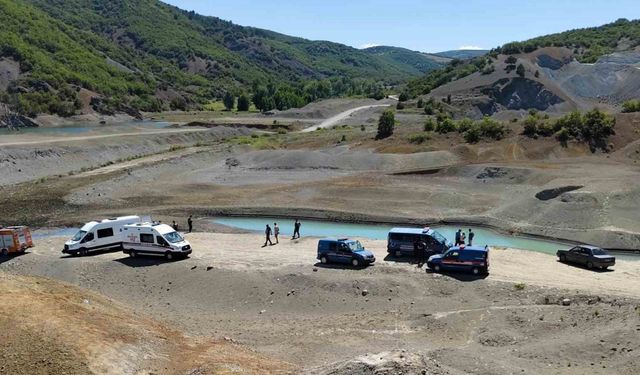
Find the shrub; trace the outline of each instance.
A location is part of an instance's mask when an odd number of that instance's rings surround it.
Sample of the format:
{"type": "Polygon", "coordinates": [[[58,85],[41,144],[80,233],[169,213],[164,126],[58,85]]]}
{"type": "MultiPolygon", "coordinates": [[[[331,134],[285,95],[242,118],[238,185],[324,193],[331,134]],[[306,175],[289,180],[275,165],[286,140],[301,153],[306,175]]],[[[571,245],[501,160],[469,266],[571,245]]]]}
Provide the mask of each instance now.
{"type": "Polygon", "coordinates": [[[479,123],[480,133],[482,137],[490,138],[496,140],[503,139],[508,129],[500,122],[493,119],[487,116],[485,116],[479,123]]]}
{"type": "Polygon", "coordinates": [[[474,121],[468,118],[465,118],[457,122],[457,130],[459,133],[463,133],[470,129],[474,126],[474,121]]]}
{"type": "Polygon", "coordinates": [[[393,110],[385,110],[379,119],[378,126],[378,130],[377,134],[376,139],[383,139],[388,137],[392,135],[394,131],[395,123],[395,116],[393,110]]]}
{"type": "Polygon", "coordinates": [[[417,102],[417,108],[423,108],[424,106],[424,101],[421,97],[417,102]]]}
{"type": "Polygon", "coordinates": [[[417,144],[421,144],[430,139],[429,135],[428,134],[420,133],[415,133],[417,134],[413,134],[408,137],[408,141],[411,143],[417,144]]]}
{"type": "Polygon", "coordinates": [[[483,75],[487,75],[491,74],[495,72],[495,67],[492,63],[492,65],[489,65],[484,68],[481,73],[483,75]]]}
{"type": "Polygon", "coordinates": [[[525,68],[523,64],[519,64],[516,69],[516,71],[517,75],[523,78],[524,78],[525,74],[525,68]]]}
{"type": "Polygon", "coordinates": [[[640,112],[640,100],[629,100],[623,104],[623,107],[622,112],[626,113],[639,112],[640,112]]]}
{"type": "Polygon", "coordinates": [[[523,125],[524,125],[523,134],[529,137],[535,137],[538,133],[538,120],[537,116],[533,115],[530,115],[524,120],[523,125]]]}
{"type": "Polygon", "coordinates": [[[424,125],[424,131],[428,132],[433,131],[436,129],[436,125],[435,121],[431,118],[427,119],[424,125]]]}
{"type": "Polygon", "coordinates": [[[567,142],[569,141],[570,137],[570,132],[565,128],[561,128],[555,135],[556,139],[565,147],[567,146],[567,142]]]}
{"type": "Polygon", "coordinates": [[[518,59],[513,56],[508,56],[506,60],[504,61],[508,64],[511,65],[516,64],[517,60],[518,59]]]}
{"type": "Polygon", "coordinates": [[[238,99],[237,106],[237,110],[242,112],[246,111],[249,111],[250,107],[250,102],[248,97],[246,94],[242,94],[238,99]]]}
{"type": "Polygon", "coordinates": [[[403,110],[405,107],[404,103],[401,101],[399,101],[396,106],[396,109],[399,110],[403,110]]]}
{"type": "Polygon", "coordinates": [[[404,102],[410,99],[409,98],[409,97],[407,93],[406,92],[402,92],[399,96],[399,100],[400,102],[404,102]]]}
{"type": "Polygon", "coordinates": [[[469,143],[477,143],[481,138],[481,134],[480,130],[478,126],[473,126],[468,129],[468,130],[464,132],[463,136],[466,142],[469,143]]]}
{"type": "Polygon", "coordinates": [[[438,121],[436,127],[436,132],[443,134],[456,131],[456,124],[451,118],[447,117],[442,119],[442,121],[438,121]]]}
{"type": "Polygon", "coordinates": [[[524,290],[526,288],[526,284],[522,283],[516,283],[518,284],[514,284],[514,288],[517,290],[524,290]]]}
{"type": "Polygon", "coordinates": [[[363,131],[367,130],[366,129],[365,125],[364,124],[360,126],[360,130],[363,131]]]}

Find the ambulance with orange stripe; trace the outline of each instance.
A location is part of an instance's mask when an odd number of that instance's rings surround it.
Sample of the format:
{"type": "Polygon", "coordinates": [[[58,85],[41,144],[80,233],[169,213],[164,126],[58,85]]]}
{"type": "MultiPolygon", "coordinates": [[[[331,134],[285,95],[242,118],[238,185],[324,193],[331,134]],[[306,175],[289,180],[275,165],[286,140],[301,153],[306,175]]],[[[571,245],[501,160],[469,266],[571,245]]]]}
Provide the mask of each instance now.
{"type": "Polygon", "coordinates": [[[475,275],[488,274],[489,268],[489,247],[469,246],[461,246],[451,248],[444,253],[431,256],[427,262],[427,266],[435,272],[448,271],[463,271],[470,272],[475,275]]]}

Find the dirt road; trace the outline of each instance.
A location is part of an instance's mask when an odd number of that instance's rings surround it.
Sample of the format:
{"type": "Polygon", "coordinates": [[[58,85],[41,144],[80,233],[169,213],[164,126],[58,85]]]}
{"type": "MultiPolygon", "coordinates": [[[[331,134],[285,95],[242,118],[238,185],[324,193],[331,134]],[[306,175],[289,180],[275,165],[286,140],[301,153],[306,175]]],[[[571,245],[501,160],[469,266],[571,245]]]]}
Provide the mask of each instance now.
{"type": "Polygon", "coordinates": [[[346,119],[355,113],[359,111],[375,108],[387,107],[391,106],[388,103],[383,105],[372,105],[357,107],[340,113],[336,115],[324,120],[318,124],[307,128],[302,130],[303,133],[312,132],[324,128],[329,128],[340,123],[342,121],[346,119]]]}

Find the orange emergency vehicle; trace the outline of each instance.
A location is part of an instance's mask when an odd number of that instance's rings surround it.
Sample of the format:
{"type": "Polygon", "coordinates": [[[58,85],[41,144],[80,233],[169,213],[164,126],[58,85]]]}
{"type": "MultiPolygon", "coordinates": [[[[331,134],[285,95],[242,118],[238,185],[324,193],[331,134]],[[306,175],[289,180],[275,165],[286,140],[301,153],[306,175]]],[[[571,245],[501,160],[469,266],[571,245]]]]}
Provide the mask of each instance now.
{"type": "Polygon", "coordinates": [[[0,255],[5,256],[12,254],[23,253],[28,248],[33,247],[32,237],[29,228],[25,226],[14,226],[12,227],[0,227],[0,255]]]}

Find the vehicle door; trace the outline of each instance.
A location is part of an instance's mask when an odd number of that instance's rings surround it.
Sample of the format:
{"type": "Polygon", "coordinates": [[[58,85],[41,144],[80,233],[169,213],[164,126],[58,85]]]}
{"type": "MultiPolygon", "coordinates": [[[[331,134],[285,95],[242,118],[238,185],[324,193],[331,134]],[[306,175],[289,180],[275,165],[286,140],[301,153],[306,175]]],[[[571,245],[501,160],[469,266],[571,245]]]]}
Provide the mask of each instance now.
{"type": "Polygon", "coordinates": [[[338,245],[337,243],[337,252],[341,263],[345,263],[349,264],[350,263],[353,256],[351,249],[349,248],[347,244],[343,243],[339,243],[338,245]]]}
{"type": "Polygon", "coordinates": [[[341,258],[338,252],[338,243],[332,241],[327,244],[328,250],[326,254],[327,257],[330,262],[341,262],[341,258]]]}
{"type": "Polygon", "coordinates": [[[442,259],[441,266],[443,269],[450,270],[457,270],[461,269],[460,250],[456,250],[454,251],[450,251],[445,254],[442,259]]]}
{"type": "Polygon", "coordinates": [[[582,255],[581,259],[581,263],[584,265],[588,265],[586,264],[592,261],[592,253],[591,249],[583,248],[581,250],[581,255],[582,255]]]}
{"type": "Polygon", "coordinates": [[[578,246],[571,249],[566,253],[566,257],[568,261],[576,263],[580,262],[582,257],[581,252],[582,251],[581,247],[578,247],[578,246]]]}
{"type": "Polygon", "coordinates": [[[158,235],[156,237],[156,241],[159,246],[165,248],[171,248],[171,246],[169,244],[162,236],[158,235]]]}
{"type": "Polygon", "coordinates": [[[83,238],[81,241],[81,247],[86,248],[88,249],[93,247],[96,245],[95,236],[93,232],[88,232],[83,238]]]}

